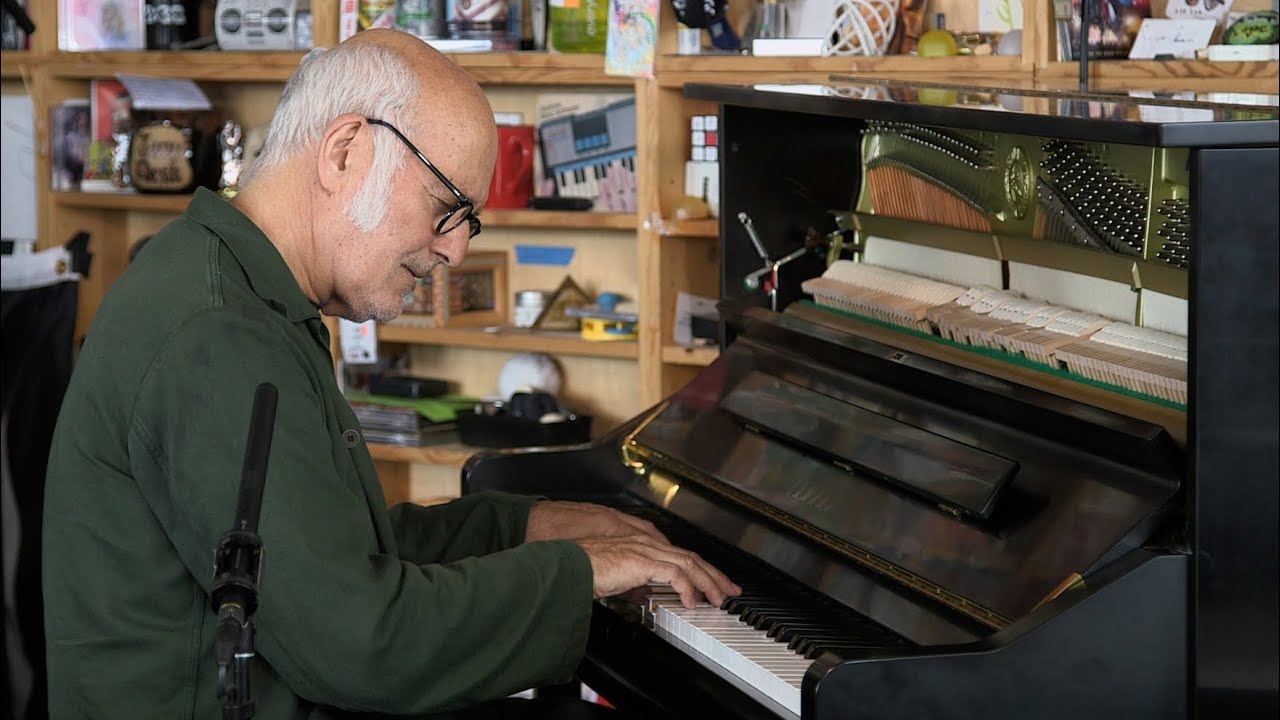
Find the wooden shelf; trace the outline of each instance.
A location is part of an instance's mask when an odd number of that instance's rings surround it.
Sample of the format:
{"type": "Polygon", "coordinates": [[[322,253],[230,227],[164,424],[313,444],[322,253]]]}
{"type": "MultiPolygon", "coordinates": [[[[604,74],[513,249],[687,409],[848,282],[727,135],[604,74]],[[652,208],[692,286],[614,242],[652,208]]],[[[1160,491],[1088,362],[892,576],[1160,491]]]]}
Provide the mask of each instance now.
{"type": "Polygon", "coordinates": [[[706,367],[719,358],[719,347],[707,347],[687,348],[675,345],[663,346],[662,357],[664,363],[679,365],[706,367]]]}
{"type": "MultiPolygon", "coordinates": [[[[1156,89],[1277,94],[1277,80],[1280,76],[1280,62],[1217,62],[1186,60],[1152,61],[1141,60],[1100,60],[1089,63],[1091,82],[1096,80],[1098,90],[1156,89]]],[[[1068,89],[1078,89],[1078,65],[1074,62],[1052,62],[1037,72],[1037,81],[1050,86],[1061,86],[1070,82],[1068,89]]]]}
{"type": "Polygon", "coordinates": [[[130,192],[97,191],[97,192],[62,191],[52,193],[55,205],[60,207],[165,213],[182,213],[191,202],[192,196],[188,194],[153,194],[130,192]]]}
{"type": "Polygon", "coordinates": [[[679,87],[688,82],[764,82],[822,80],[833,74],[875,77],[912,75],[931,79],[952,78],[988,78],[1001,75],[1013,77],[1030,75],[1030,68],[1017,56],[960,56],[945,58],[924,58],[906,55],[867,57],[765,57],[704,54],[700,55],[667,55],[658,57],[656,65],[659,84],[665,87],[679,87]]]}
{"type": "Polygon", "coordinates": [[[484,209],[479,216],[485,227],[544,228],[575,229],[600,229],[635,230],[637,225],[637,217],[634,213],[575,211],[484,209]]]}
{"type": "MultiPolygon", "coordinates": [[[[288,79],[297,68],[305,53],[300,51],[270,52],[232,51],[132,51],[118,52],[53,53],[48,60],[52,75],[63,78],[85,78],[110,77],[117,73],[134,73],[160,77],[178,77],[204,81],[280,82],[288,79]]],[[[505,53],[462,53],[449,55],[451,59],[466,70],[481,84],[508,85],[633,86],[633,77],[605,75],[603,55],[509,52],[505,53]]]]}
{"type": "Polygon", "coordinates": [[[564,332],[532,331],[518,328],[502,328],[493,333],[477,328],[427,328],[411,327],[393,322],[378,325],[378,337],[379,341],[412,344],[438,345],[517,352],[535,352],[592,357],[627,359],[638,359],[638,344],[634,341],[609,341],[597,342],[582,339],[578,333],[564,332]]]}
{"type": "Polygon", "coordinates": [[[504,53],[461,53],[448,55],[452,60],[465,69],[481,84],[496,85],[538,85],[609,86],[633,86],[634,79],[627,76],[616,76],[604,74],[604,55],[584,54],[560,54],[541,52],[508,52],[504,53]]]}
{"type": "Polygon", "coordinates": [[[22,79],[23,71],[33,63],[33,55],[30,51],[20,50],[2,50],[0,54],[0,79],[22,79]]]}
{"type": "Polygon", "coordinates": [[[661,221],[660,228],[660,234],[664,237],[704,238],[715,239],[719,237],[719,218],[707,218],[694,220],[670,219],[661,221]]]}
{"type": "MultiPolygon", "coordinates": [[[[481,217],[485,227],[634,230],[637,222],[636,215],[631,213],[521,210],[494,210],[483,210],[481,217]]],[[[95,192],[53,192],[55,205],[63,207],[180,214],[186,209],[193,197],[188,194],[153,194],[130,192],[99,191],[95,192]]]]}
{"type": "Polygon", "coordinates": [[[154,77],[183,78],[201,81],[246,82],[280,82],[288,79],[297,68],[305,53],[300,51],[273,52],[227,51],[132,51],[128,52],[60,52],[52,54],[45,63],[54,77],[88,79],[114,76],[118,73],[141,74],[154,77]]]}
{"type": "Polygon", "coordinates": [[[456,443],[448,443],[424,447],[406,447],[368,442],[367,446],[373,459],[383,461],[420,463],[461,467],[471,455],[479,451],[477,448],[456,443]]]}

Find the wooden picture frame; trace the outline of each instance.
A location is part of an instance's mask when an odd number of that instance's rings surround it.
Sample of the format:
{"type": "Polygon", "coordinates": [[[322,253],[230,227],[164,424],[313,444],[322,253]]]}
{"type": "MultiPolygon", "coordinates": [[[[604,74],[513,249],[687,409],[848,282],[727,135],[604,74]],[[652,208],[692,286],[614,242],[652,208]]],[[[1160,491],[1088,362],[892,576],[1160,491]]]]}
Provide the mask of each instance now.
{"type": "Polygon", "coordinates": [[[428,327],[480,327],[507,324],[507,253],[502,251],[476,251],[468,254],[458,267],[452,268],[442,264],[434,269],[430,278],[418,280],[411,297],[407,298],[402,322],[411,326],[428,327]]]}
{"type": "Polygon", "coordinates": [[[580,318],[570,316],[565,312],[567,308],[591,304],[587,293],[567,274],[547,301],[542,311],[534,321],[531,327],[538,330],[578,331],[580,327],[580,318]]]}

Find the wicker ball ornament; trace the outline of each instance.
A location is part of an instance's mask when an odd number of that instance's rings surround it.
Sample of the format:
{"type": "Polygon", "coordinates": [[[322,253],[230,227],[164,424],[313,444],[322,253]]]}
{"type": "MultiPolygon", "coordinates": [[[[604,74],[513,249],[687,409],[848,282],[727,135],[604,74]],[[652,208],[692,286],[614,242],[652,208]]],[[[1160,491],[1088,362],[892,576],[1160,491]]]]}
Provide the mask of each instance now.
{"type": "Polygon", "coordinates": [[[884,54],[895,32],[899,0],[838,0],[834,10],[833,21],[826,36],[825,54],[831,56],[863,55],[867,56],[884,54]]]}

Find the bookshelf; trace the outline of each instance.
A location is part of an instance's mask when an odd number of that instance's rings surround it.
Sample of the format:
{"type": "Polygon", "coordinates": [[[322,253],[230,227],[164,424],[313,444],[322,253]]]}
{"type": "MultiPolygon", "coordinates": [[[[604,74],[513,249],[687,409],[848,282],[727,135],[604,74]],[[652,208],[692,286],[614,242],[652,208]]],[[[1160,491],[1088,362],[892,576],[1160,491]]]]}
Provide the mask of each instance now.
{"type": "MultiPolygon", "coordinates": [[[[675,298],[680,291],[718,297],[719,219],[676,220],[674,211],[681,198],[691,116],[716,112],[714,105],[682,97],[684,83],[824,82],[837,75],[977,83],[989,87],[1004,85],[1074,86],[1076,65],[1056,62],[1052,0],[1023,0],[1024,28],[1021,56],[931,59],[906,56],[843,58],[762,58],[733,55],[674,55],[676,22],[669,3],[662,3],[654,78],[635,78],[606,75],[602,56],[520,52],[450,55],[485,88],[496,110],[530,109],[536,93],[565,91],[630,92],[637,96],[638,208],[634,214],[490,209],[482,212],[486,230],[472,246],[480,250],[509,249],[523,242],[570,245],[588,259],[594,278],[574,277],[603,289],[631,289],[642,319],[637,341],[593,343],[571,334],[382,325],[381,341],[409,352],[412,364],[434,375],[452,375],[469,388],[482,390],[508,357],[520,352],[547,352],[563,359],[577,399],[594,406],[598,433],[664,398],[717,357],[714,348],[685,349],[671,343],[675,298]]],[[[38,32],[29,51],[4,51],[1,57],[6,92],[21,91],[24,83],[36,99],[38,119],[61,99],[86,96],[90,80],[127,73],[196,79],[225,111],[248,126],[268,120],[281,89],[305,53],[299,52],[58,52],[55,32],[38,32]]],[[[128,246],[186,208],[190,196],[49,191],[48,123],[37,121],[37,180],[41,247],[57,244],[82,228],[93,234],[94,274],[82,283],[78,333],[84,332],[102,295],[125,266],[128,246]]],[[[1277,93],[1278,63],[1098,61],[1090,64],[1098,89],[1155,89],[1277,93]]],[[[443,467],[455,473],[469,448],[406,449],[370,446],[381,472],[396,476],[404,493],[409,466],[443,467]]],[[[337,40],[338,0],[312,0],[316,43],[329,46],[337,40]]],[[[963,0],[930,0],[931,9],[945,9],[952,28],[963,23],[976,5],[963,0]]],[[[33,19],[44,28],[57,28],[57,3],[33,3],[33,19]]],[[[512,281],[511,288],[555,286],[551,268],[512,281]]],[[[744,22],[752,3],[730,5],[739,23],[744,22]]],[[[1236,0],[1241,10],[1266,0],[1236,0]]]]}

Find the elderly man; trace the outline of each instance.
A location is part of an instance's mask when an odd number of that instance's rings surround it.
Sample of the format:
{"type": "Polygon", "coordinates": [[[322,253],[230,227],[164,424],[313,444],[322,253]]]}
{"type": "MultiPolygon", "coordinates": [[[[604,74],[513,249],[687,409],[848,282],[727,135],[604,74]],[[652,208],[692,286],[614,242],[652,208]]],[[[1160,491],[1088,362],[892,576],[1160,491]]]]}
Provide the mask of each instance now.
{"type": "Polygon", "coordinates": [[[483,204],[495,161],[495,130],[487,101],[475,83],[445,58],[408,34],[373,30],[307,59],[286,87],[263,149],[233,205],[200,190],[184,215],[153,237],[98,310],[61,412],[49,466],[44,547],[50,710],[53,718],[219,718],[209,597],[213,547],[233,518],[253,389],[262,381],[275,384],[280,397],[260,525],[267,562],[256,621],[258,652],[252,686],[260,718],[330,717],[343,711],[413,715],[463,708],[569,677],[583,653],[592,600],[651,582],[669,582],[690,605],[703,596],[715,604],[741,589],[694,554],[672,546],[649,524],[605,508],[495,494],[470,496],[434,509],[402,505],[388,511],[355,417],[336,387],[321,312],[357,320],[394,318],[408,289],[440,262],[457,264],[481,226],[476,210],[483,204]]]}

